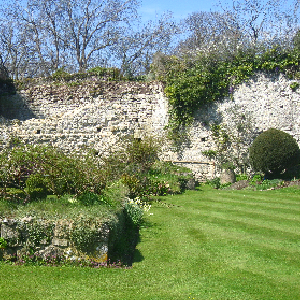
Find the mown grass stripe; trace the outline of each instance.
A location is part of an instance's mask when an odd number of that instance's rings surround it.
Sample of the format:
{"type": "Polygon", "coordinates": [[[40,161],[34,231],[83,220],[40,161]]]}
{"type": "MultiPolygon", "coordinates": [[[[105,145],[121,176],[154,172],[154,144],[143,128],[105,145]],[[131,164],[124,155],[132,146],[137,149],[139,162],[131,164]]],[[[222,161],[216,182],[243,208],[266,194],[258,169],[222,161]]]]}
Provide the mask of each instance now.
{"type": "MultiPolygon", "coordinates": [[[[238,216],[250,216],[254,218],[257,217],[261,218],[262,216],[266,219],[272,221],[278,220],[281,224],[281,222],[287,222],[291,221],[290,226],[294,221],[297,225],[300,221],[300,215],[295,217],[295,210],[289,210],[288,214],[287,212],[279,213],[270,209],[266,210],[263,210],[256,207],[254,209],[248,208],[246,204],[242,206],[240,205],[236,206],[228,205],[223,203],[219,203],[201,202],[201,205],[199,202],[199,209],[204,210],[210,211],[212,209],[217,210],[228,213],[238,216]]],[[[195,209],[197,208],[195,205],[195,209]]]]}
{"type": "Polygon", "coordinates": [[[256,201],[258,202],[249,201],[249,199],[239,200],[235,200],[240,198],[237,197],[233,199],[231,199],[222,196],[218,196],[213,199],[208,198],[202,199],[199,196],[199,202],[193,203],[193,206],[196,205],[203,203],[208,203],[215,204],[213,203],[229,204],[233,204],[257,208],[263,208],[276,210],[280,211],[281,210],[292,210],[296,212],[300,213],[300,200],[298,200],[299,202],[298,203],[290,202],[282,202],[282,199],[277,201],[256,201]]]}
{"type": "Polygon", "coordinates": [[[246,216],[236,216],[235,214],[229,213],[225,210],[212,210],[214,209],[207,210],[199,209],[199,211],[195,209],[190,213],[186,210],[178,210],[173,212],[174,217],[180,218],[186,218],[187,220],[191,220],[197,217],[201,222],[201,218],[206,218],[206,222],[208,220],[222,220],[223,223],[229,223],[236,222],[236,224],[244,224],[245,228],[253,226],[258,230],[260,228],[264,231],[275,231],[278,233],[291,234],[300,237],[300,225],[298,222],[290,221],[288,223],[284,224],[277,219],[269,221],[263,218],[263,215],[253,218],[246,216]]]}

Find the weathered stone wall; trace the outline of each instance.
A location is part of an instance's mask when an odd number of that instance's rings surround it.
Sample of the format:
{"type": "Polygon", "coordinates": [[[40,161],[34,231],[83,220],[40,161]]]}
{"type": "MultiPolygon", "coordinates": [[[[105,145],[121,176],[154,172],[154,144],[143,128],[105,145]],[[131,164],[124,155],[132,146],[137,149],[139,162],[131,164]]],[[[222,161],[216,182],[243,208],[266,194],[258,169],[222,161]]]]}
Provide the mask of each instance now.
{"type": "MultiPolygon", "coordinates": [[[[6,111],[7,119],[15,119],[8,122],[3,120],[0,128],[3,140],[8,141],[9,134],[19,135],[28,143],[48,143],[67,151],[84,146],[92,147],[100,153],[112,148],[116,143],[118,139],[129,134],[133,134],[137,137],[142,137],[146,132],[161,136],[164,135],[164,127],[168,121],[167,113],[168,109],[167,100],[163,92],[163,85],[157,82],[147,83],[119,83],[102,81],[92,76],[88,81],[76,81],[58,86],[50,83],[42,83],[25,86],[18,94],[7,99],[2,106],[2,111],[6,111]]],[[[247,134],[247,141],[240,151],[239,155],[244,155],[245,150],[257,135],[271,127],[287,132],[294,136],[298,143],[300,142],[300,119],[299,104],[300,96],[299,91],[292,91],[290,84],[295,80],[288,80],[282,75],[274,75],[258,74],[249,81],[238,86],[231,97],[226,97],[222,103],[214,103],[206,106],[196,113],[194,123],[189,132],[189,140],[178,154],[170,148],[170,144],[166,138],[162,158],[191,168],[199,181],[220,175],[220,171],[213,160],[207,158],[201,151],[215,149],[215,144],[208,125],[217,122],[232,130],[236,135],[247,134]],[[249,122],[249,131],[242,133],[237,130],[238,123],[242,120],[249,122]]],[[[232,144],[232,152],[236,150],[232,144]]]]}
{"type": "Polygon", "coordinates": [[[10,134],[18,135],[23,138],[25,142],[32,144],[37,142],[42,143],[48,143],[67,151],[76,149],[80,146],[94,147],[100,153],[112,148],[122,136],[133,134],[138,138],[146,132],[154,134],[161,134],[166,123],[167,106],[163,94],[162,86],[158,83],[148,84],[122,83],[117,84],[110,82],[104,83],[95,79],[91,84],[81,84],[71,88],[65,85],[56,88],[50,84],[42,84],[25,89],[18,94],[7,99],[8,103],[13,103],[10,113],[10,119],[14,114],[14,120],[1,125],[2,136],[6,142],[10,134]]]}
{"type": "MultiPolygon", "coordinates": [[[[202,162],[208,160],[201,152],[205,150],[214,149],[215,145],[208,125],[218,121],[225,128],[227,127],[235,136],[242,135],[246,136],[245,145],[241,145],[240,153],[240,157],[245,157],[247,149],[257,135],[271,127],[284,131],[292,135],[300,146],[300,91],[292,91],[290,84],[295,80],[288,80],[282,75],[275,75],[257,74],[247,82],[240,84],[235,90],[231,98],[229,97],[225,98],[222,103],[215,103],[206,106],[197,112],[194,123],[190,131],[190,143],[186,145],[181,155],[182,161],[198,161],[202,162]],[[250,130],[242,132],[238,132],[237,125],[242,123],[248,125],[250,130]]],[[[193,164],[191,167],[196,174],[198,178],[210,177],[211,173],[219,176],[221,170],[211,165],[210,170],[202,170],[200,164],[193,164]]],[[[236,151],[233,144],[231,150],[236,151]]]]}
{"type": "Polygon", "coordinates": [[[32,255],[29,250],[34,248],[35,254],[39,259],[48,260],[54,255],[64,257],[69,260],[86,259],[90,258],[100,263],[107,261],[109,236],[110,232],[108,223],[100,223],[93,229],[98,232],[94,241],[93,246],[96,250],[91,253],[86,253],[79,250],[76,246],[72,237],[72,233],[74,229],[74,220],[58,220],[54,221],[39,219],[30,216],[20,219],[14,219],[10,218],[0,219],[0,236],[8,242],[8,246],[2,250],[3,259],[7,259],[11,260],[15,256],[20,257],[23,255],[32,255]]]}

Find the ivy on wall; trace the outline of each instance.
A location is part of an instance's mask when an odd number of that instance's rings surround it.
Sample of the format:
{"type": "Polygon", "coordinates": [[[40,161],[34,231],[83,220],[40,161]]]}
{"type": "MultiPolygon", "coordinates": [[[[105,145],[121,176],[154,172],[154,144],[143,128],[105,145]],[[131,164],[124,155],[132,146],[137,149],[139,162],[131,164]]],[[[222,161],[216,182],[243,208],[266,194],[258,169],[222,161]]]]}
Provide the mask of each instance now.
{"type": "MultiPolygon", "coordinates": [[[[170,116],[168,126],[171,133],[171,137],[174,141],[182,139],[183,128],[187,125],[192,124],[194,112],[208,103],[222,100],[224,97],[232,95],[236,85],[250,78],[255,72],[260,71],[267,73],[284,74],[290,79],[300,79],[299,65],[300,59],[300,50],[296,49],[283,49],[278,46],[255,55],[252,51],[243,52],[241,51],[234,56],[224,59],[214,54],[201,55],[193,62],[182,60],[174,56],[170,56],[166,63],[166,71],[161,79],[165,82],[165,93],[167,97],[171,108],[169,112],[170,116]]],[[[293,82],[290,87],[294,91],[299,87],[298,82],[293,82]]]]}

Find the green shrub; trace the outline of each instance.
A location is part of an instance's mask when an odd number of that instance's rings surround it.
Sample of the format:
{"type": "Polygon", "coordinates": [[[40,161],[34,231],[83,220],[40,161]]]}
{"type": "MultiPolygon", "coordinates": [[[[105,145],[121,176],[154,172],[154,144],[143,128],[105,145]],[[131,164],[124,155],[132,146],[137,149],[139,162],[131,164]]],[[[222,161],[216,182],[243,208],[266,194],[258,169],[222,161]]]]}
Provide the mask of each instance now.
{"type": "Polygon", "coordinates": [[[266,179],[259,183],[254,182],[250,182],[250,185],[256,189],[257,190],[266,190],[268,189],[282,186],[283,181],[279,179],[275,179],[271,180],[266,179]]]}
{"type": "Polygon", "coordinates": [[[58,69],[51,75],[51,78],[54,80],[66,80],[70,79],[71,75],[64,70],[65,67],[62,67],[58,69]]]}
{"type": "Polygon", "coordinates": [[[37,201],[35,200],[46,198],[48,193],[46,186],[47,186],[47,182],[45,178],[45,177],[40,174],[31,174],[29,178],[25,181],[26,186],[27,187],[23,190],[30,195],[30,200],[33,201],[37,201]]]}
{"type": "Polygon", "coordinates": [[[236,181],[247,180],[249,179],[247,175],[241,174],[240,175],[236,175],[236,181]]]}
{"type": "Polygon", "coordinates": [[[99,161],[95,159],[95,155],[88,154],[79,159],[75,154],[65,154],[60,150],[50,146],[32,146],[21,144],[10,149],[6,149],[0,153],[0,171],[1,191],[4,198],[5,196],[5,190],[9,187],[16,187],[22,190],[27,189],[26,192],[30,194],[34,189],[34,197],[38,197],[43,196],[46,192],[57,196],[61,196],[65,194],[74,194],[78,195],[88,191],[92,191],[98,194],[105,188],[106,177],[108,176],[106,172],[102,172],[102,167],[99,161]],[[6,157],[10,157],[9,161],[6,157]]]}
{"type": "Polygon", "coordinates": [[[250,182],[251,186],[252,185],[256,184],[256,182],[261,182],[263,179],[261,174],[255,174],[252,178],[250,182]]]}
{"type": "Polygon", "coordinates": [[[20,189],[12,188],[8,188],[6,191],[5,199],[11,202],[16,203],[23,203],[25,201],[26,197],[26,192],[20,189]]]}
{"type": "Polygon", "coordinates": [[[148,190],[149,194],[153,195],[157,195],[162,196],[169,194],[170,190],[169,185],[166,181],[162,180],[159,178],[153,178],[149,179],[149,186],[148,190]]]}
{"type": "Polygon", "coordinates": [[[130,171],[134,173],[144,173],[148,172],[150,168],[154,163],[156,161],[161,150],[161,141],[155,138],[149,136],[142,139],[138,139],[131,137],[125,142],[125,152],[127,157],[127,161],[129,164],[131,169],[130,171]]]}
{"type": "Polygon", "coordinates": [[[140,196],[141,196],[142,191],[142,187],[138,178],[134,175],[125,174],[121,177],[122,183],[124,183],[129,189],[129,195],[127,195],[131,198],[134,198],[140,196]]]}
{"type": "Polygon", "coordinates": [[[78,198],[77,198],[80,203],[86,206],[94,205],[95,204],[99,202],[99,196],[97,194],[87,191],[78,196],[78,198]]]}
{"type": "Polygon", "coordinates": [[[144,204],[138,197],[134,199],[127,199],[124,205],[125,213],[126,218],[135,226],[141,225],[140,224],[145,211],[149,211],[151,205],[144,204]]]}
{"type": "Polygon", "coordinates": [[[220,189],[225,189],[231,186],[233,184],[230,182],[226,182],[228,183],[220,184],[220,189]]]}
{"type": "Polygon", "coordinates": [[[43,188],[37,188],[31,189],[25,188],[24,191],[26,193],[29,195],[29,199],[25,202],[33,201],[37,201],[42,199],[46,199],[47,197],[47,190],[43,188]]]}
{"type": "Polygon", "coordinates": [[[210,180],[206,180],[208,181],[204,182],[210,186],[215,189],[219,189],[221,185],[220,182],[220,178],[218,177],[210,180]]]}
{"type": "Polygon", "coordinates": [[[157,189],[157,193],[154,194],[156,195],[175,194],[184,192],[187,182],[193,177],[192,172],[189,168],[175,165],[170,162],[156,161],[150,168],[147,176],[157,189]]]}
{"type": "Polygon", "coordinates": [[[89,73],[93,75],[100,76],[107,76],[112,79],[118,79],[120,76],[120,69],[116,68],[108,68],[97,66],[98,67],[94,67],[88,70],[87,69],[87,73],[89,73]]]}
{"type": "Polygon", "coordinates": [[[280,177],[281,172],[285,169],[287,169],[300,162],[300,151],[297,143],[295,139],[290,135],[278,130],[271,128],[265,132],[261,134],[254,140],[249,152],[250,160],[252,166],[255,172],[263,172],[267,177],[271,178],[280,177]]]}
{"type": "Polygon", "coordinates": [[[0,237],[0,249],[5,249],[7,246],[7,242],[4,238],[0,237]]]}

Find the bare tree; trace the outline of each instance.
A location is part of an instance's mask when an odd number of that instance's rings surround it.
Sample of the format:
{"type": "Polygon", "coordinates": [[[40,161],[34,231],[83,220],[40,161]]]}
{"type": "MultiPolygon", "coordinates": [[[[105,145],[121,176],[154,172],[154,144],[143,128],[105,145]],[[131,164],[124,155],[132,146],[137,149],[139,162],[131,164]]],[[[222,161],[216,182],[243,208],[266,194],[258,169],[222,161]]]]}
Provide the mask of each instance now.
{"type": "Polygon", "coordinates": [[[98,54],[103,50],[117,43],[123,33],[124,25],[128,23],[136,15],[137,0],[104,0],[100,1],[94,0],[63,0],[59,1],[51,0],[29,0],[24,4],[17,0],[5,8],[10,16],[10,20],[6,20],[2,30],[6,30],[6,35],[2,39],[2,46],[6,48],[7,56],[9,58],[12,72],[15,73],[17,67],[16,46],[20,46],[19,41],[26,50],[26,58],[22,57],[23,62],[23,66],[26,65],[26,76],[32,76],[49,75],[55,70],[63,65],[67,65],[67,69],[77,63],[80,72],[85,72],[90,62],[98,54]],[[29,60],[31,63],[24,63],[29,60]]]}
{"type": "Polygon", "coordinates": [[[120,39],[116,47],[117,56],[121,61],[121,68],[124,74],[130,75],[143,74],[148,74],[150,71],[150,66],[155,52],[169,52],[171,47],[172,42],[180,31],[178,26],[173,19],[171,11],[163,14],[159,21],[155,23],[151,21],[141,27],[135,25],[136,29],[131,26],[126,30],[126,34],[120,39]]]}
{"type": "Polygon", "coordinates": [[[92,0],[84,0],[76,1],[68,0],[65,4],[66,14],[67,12],[66,29],[68,30],[69,44],[70,49],[75,52],[80,72],[85,72],[87,69],[89,60],[90,60],[93,54],[116,44],[120,38],[123,32],[123,26],[136,16],[136,8],[137,4],[136,0],[104,0],[100,1],[92,0]]]}
{"type": "Polygon", "coordinates": [[[187,38],[180,42],[176,50],[176,54],[180,56],[187,56],[190,60],[192,56],[197,56],[199,52],[206,53],[214,52],[219,54],[232,55],[239,49],[247,47],[248,41],[241,30],[239,25],[235,20],[231,12],[228,11],[224,12],[193,12],[189,17],[182,21],[182,27],[186,29],[185,32],[189,32],[189,36],[187,38]]]}
{"type": "Polygon", "coordinates": [[[244,35],[250,39],[252,49],[266,48],[269,45],[276,43],[283,38],[287,30],[289,30],[293,20],[293,12],[296,7],[289,4],[287,0],[238,0],[233,2],[232,7],[223,8],[221,3],[220,5],[224,12],[231,12],[230,16],[232,17],[234,21],[238,23],[240,28],[244,35]]]}
{"type": "Polygon", "coordinates": [[[26,44],[26,37],[24,25],[17,22],[12,18],[8,18],[0,21],[0,46],[3,60],[12,78],[18,80],[21,75],[21,78],[24,74],[26,67],[25,68],[27,61],[26,56],[29,56],[29,49],[26,44]]]}

